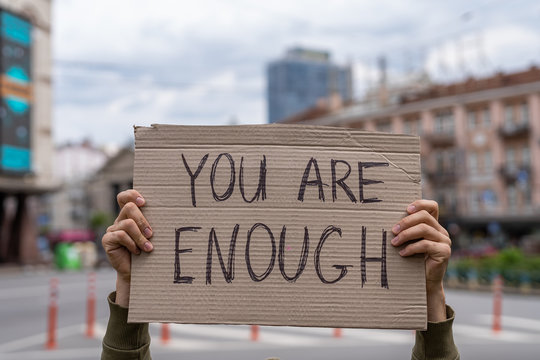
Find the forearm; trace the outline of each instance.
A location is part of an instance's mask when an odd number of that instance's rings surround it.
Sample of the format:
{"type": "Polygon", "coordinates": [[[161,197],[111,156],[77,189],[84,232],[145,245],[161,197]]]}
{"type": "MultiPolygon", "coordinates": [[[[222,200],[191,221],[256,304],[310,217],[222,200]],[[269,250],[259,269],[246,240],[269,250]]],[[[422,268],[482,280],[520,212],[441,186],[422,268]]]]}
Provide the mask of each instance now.
{"type": "Polygon", "coordinates": [[[447,319],[446,308],[445,295],[443,286],[442,282],[433,284],[427,283],[426,287],[427,295],[427,314],[429,322],[439,322],[443,321],[447,319]]]}
{"type": "Polygon", "coordinates": [[[117,274],[116,289],[116,298],[115,303],[125,308],[129,308],[130,283],[119,276],[118,276],[117,274]]]}

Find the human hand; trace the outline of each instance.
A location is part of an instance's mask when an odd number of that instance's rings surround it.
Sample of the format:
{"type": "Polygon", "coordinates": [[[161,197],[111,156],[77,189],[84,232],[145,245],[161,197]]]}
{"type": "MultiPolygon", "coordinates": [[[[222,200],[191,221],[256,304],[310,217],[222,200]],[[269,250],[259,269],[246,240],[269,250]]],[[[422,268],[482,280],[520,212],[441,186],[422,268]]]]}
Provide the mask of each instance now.
{"type": "Polygon", "coordinates": [[[141,212],[140,207],[144,206],[145,202],[144,198],[135,190],[127,190],[117,194],[117,201],[121,209],[118,216],[112,225],[108,228],[106,233],[102,239],[102,244],[109,261],[117,273],[117,281],[116,286],[117,292],[116,299],[116,303],[126,307],[129,305],[129,291],[131,276],[131,254],[140,254],[141,250],[150,253],[153,249],[152,243],[148,240],[152,237],[152,231],[150,225],[141,212]]]}
{"type": "Polygon", "coordinates": [[[451,253],[451,241],[448,232],[438,223],[439,210],[437,202],[429,200],[417,200],[408,206],[407,211],[409,215],[399,221],[392,229],[393,233],[396,235],[392,241],[393,246],[400,246],[406,244],[404,248],[399,251],[401,256],[410,256],[416,254],[425,254],[426,285],[428,314],[428,320],[433,322],[445,320],[446,316],[445,299],[443,285],[443,279],[451,253]]]}

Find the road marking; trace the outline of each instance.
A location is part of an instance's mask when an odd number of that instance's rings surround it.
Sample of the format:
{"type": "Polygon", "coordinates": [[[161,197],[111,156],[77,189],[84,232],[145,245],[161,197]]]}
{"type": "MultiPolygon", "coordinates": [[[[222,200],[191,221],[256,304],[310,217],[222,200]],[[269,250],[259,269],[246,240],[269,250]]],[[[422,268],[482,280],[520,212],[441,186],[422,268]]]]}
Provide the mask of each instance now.
{"type": "Polygon", "coordinates": [[[343,334],[345,337],[352,336],[359,339],[364,339],[372,341],[376,341],[384,343],[400,344],[404,344],[413,343],[415,338],[414,331],[400,332],[397,330],[378,330],[356,329],[344,329],[343,334]]]}
{"type": "MultiPolygon", "coordinates": [[[[21,298],[37,297],[41,297],[48,296],[50,289],[49,285],[38,285],[40,286],[35,286],[19,287],[11,288],[7,291],[0,293],[0,300],[5,300],[21,298]]],[[[72,292],[76,288],[84,289],[87,285],[86,282],[77,281],[79,282],[63,283],[59,283],[59,288],[58,290],[60,295],[64,292],[72,292]]],[[[102,284],[100,288],[110,287],[110,284],[102,284]]],[[[100,287],[98,283],[98,288],[100,287]]]]}
{"type": "MultiPolygon", "coordinates": [[[[45,345],[47,337],[47,332],[43,332],[36,335],[34,335],[1,344],[0,345],[0,353],[10,352],[13,351],[41,344],[45,345]]],[[[84,328],[84,324],[78,324],[57,329],[56,335],[57,339],[63,338],[73,334],[73,332],[82,332],[84,328]]]]}
{"type": "MultiPolygon", "coordinates": [[[[514,328],[525,329],[527,330],[540,331],[540,320],[533,320],[528,318],[509,316],[501,316],[501,322],[504,330],[504,325],[514,328]]],[[[493,320],[493,315],[482,314],[484,315],[478,315],[477,317],[480,322],[486,324],[492,324],[493,320]]]]}
{"type": "Polygon", "coordinates": [[[32,360],[36,359],[40,360],[43,359],[45,360],[50,359],[54,360],[59,359],[75,359],[86,358],[99,359],[101,352],[101,347],[96,347],[94,348],[82,348],[68,349],[46,350],[39,350],[33,351],[19,352],[7,354],[0,354],[2,360],[32,360]]]}
{"type": "MultiPolygon", "coordinates": [[[[249,328],[243,327],[244,328],[229,326],[231,327],[202,325],[180,324],[170,324],[170,328],[172,332],[183,333],[191,335],[240,340],[249,341],[250,337],[249,328]]],[[[274,331],[269,331],[266,327],[260,330],[259,341],[261,342],[279,345],[311,345],[318,341],[317,338],[299,335],[298,334],[290,335],[281,333],[279,334],[274,331]]],[[[152,324],[153,327],[157,327],[162,326],[159,324],[152,324]]]]}
{"type": "Polygon", "coordinates": [[[483,326],[478,326],[459,324],[454,324],[453,332],[457,335],[462,335],[479,339],[483,339],[497,341],[502,341],[516,343],[531,343],[535,344],[540,343],[540,334],[534,334],[523,332],[505,330],[495,333],[490,328],[483,326]]]}
{"type": "MultiPolygon", "coordinates": [[[[324,328],[284,327],[268,327],[262,326],[259,332],[259,342],[285,346],[304,346],[313,345],[321,341],[332,339],[332,329],[324,328]]],[[[193,324],[170,324],[170,330],[174,333],[231,340],[245,341],[249,341],[250,337],[250,327],[232,326],[192,325],[193,324]]],[[[404,344],[411,343],[414,339],[413,332],[395,332],[391,330],[349,329],[343,329],[343,338],[350,338],[396,344],[404,344]]],[[[161,324],[151,324],[151,327],[159,331],[161,324]]]]}
{"type": "MultiPolygon", "coordinates": [[[[171,332],[181,334],[186,334],[198,336],[221,338],[221,339],[244,340],[249,340],[250,336],[249,329],[242,327],[227,327],[204,325],[178,324],[169,324],[171,332]]],[[[150,324],[154,329],[161,329],[161,324],[150,324]]]]}

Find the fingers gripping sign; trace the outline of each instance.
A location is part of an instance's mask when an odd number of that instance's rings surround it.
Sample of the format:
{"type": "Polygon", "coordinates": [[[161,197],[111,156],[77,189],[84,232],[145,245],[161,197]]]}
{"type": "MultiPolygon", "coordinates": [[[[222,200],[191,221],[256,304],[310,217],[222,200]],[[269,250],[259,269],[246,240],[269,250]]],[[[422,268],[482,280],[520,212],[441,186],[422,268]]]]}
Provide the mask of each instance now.
{"type": "MultiPolygon", "coordinates": [[[[152,230],[148,222],[140,210],[145,204],[144,198],[135,190],[127,190],[118,194],[117,201],[121,209],[119,214],[112,225],[107,230],[102,239],[102,244],[110,263],[117,272],[117,292],[119,289],[119,282],[125,288],[129,288],[131,269],[131,254],[139,255],[142,252],[151,252],[153,249],[152,243],[148,240],[152,237],[152,230]]],[[[116,293],[118,298],[120,294],[116,293]]]]}
{"type": "Polygon", "coordinates": [[[448,233],[438,222],[438,205],[436,202],[427,200],[418,200],[411,204],[407,209],[408,215],[392,228],[395,236],[391,243],[395,246],[405,245],[399,254],[403,256],[408,256],[416,254],[426,254],[426,280],[429,282],[438,282],[442,281],[448,260],[450,256],[451,241],[448,233]]]}
{"type": "Polygon", "coordinates": [[[396,224],[392,229],[395,236],[391,243],[395,246],[403,246],[399,253],[404,257],[416,254],[425,254],[426,283],[428,306],[428,318],[432,321],[445,318],[444,307],[444,295],[442,283],[446,269],[451,253],[451,241],[448,232],[439,224],[438,219],[439,210],[438,205],[435,201],[425,200],[417,200],[408,206],[407,211],[408,215],[396,224]]]}

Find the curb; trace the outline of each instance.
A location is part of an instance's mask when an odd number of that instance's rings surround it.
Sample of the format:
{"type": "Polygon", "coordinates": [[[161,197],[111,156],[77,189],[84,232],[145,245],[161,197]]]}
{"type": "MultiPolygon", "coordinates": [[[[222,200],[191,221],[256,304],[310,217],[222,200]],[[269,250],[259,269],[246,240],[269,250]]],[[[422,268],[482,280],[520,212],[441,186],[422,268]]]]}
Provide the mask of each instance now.
{"type": "MultiPolygon", "coordinates": [[[[456,283],[444,282],[444,289],[463,290],[481,292],[486,292],[491,293],[493,290],[493,285],[488,285],[473,283],[456,283]]],[[[540,296],[540,289],[536,288],[524,287],[519,287],[503,286],[503,293],[530,296],[540,296]]]]}

